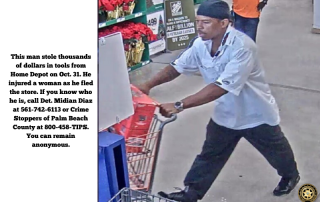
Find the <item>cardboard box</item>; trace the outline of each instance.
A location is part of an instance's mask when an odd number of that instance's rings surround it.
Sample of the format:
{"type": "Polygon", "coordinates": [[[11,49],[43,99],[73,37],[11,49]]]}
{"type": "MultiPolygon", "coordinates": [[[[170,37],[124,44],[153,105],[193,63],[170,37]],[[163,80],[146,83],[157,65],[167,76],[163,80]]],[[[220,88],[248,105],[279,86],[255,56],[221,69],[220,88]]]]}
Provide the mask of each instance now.
{"type": "Polygon", "coordinates": [[[153,119],[155,112],[156,109],[159,104],[148,96],[140,91],[139,89],[132,85],[131,84],[132,97],[134,110],[134,114],[128,118],[120,122],[119,124],[129,129],[136,130],[148,130],[153,119]]]}
{"type": "Polygon", "coordinates": [[[132,98],[133,102],[134,114],[128,118],[113,126],[116,133],[125,137],[127,149],[127,152],[132,152],[137,153],[142,152],[144,144],[146,140],[149,130],[151,124],[154,117],[155,111],[159,104],[148,96],[140,91],[138,88],[133,85],[131,85],[132,98]]]}
{"type": "Polygon", "coordinates": [[[134,115],[124,120],[119,123],[120,125],[125,127],[129,129],[136,130],[147,130],[149,129],[154,116],[154,112],[142,111],[136,111],[134,115]]]}
{"type": "Polygon", "coordinates": [[[152,111],[154,112],[155,108],[159,105],[159,103],[152,99],[147,95],[141,92],[138,88],[131,84],[131,88],[132,98],[134,105],[134,110],[152,111]]]}

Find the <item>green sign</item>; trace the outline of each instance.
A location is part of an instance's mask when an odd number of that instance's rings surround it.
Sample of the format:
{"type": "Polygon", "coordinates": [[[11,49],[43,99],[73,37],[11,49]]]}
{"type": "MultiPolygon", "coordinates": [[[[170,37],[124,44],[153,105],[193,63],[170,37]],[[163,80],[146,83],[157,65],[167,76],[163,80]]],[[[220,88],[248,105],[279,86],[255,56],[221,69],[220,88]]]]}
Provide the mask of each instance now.
{"type": "Polygon", "coordinates": [[[194,0],[165,0],[166,27],[167,49],[171,51],[182,49],[184,49],[188,46],[190,41],[197,35],[196,30],[195,15],[194,0]]]}

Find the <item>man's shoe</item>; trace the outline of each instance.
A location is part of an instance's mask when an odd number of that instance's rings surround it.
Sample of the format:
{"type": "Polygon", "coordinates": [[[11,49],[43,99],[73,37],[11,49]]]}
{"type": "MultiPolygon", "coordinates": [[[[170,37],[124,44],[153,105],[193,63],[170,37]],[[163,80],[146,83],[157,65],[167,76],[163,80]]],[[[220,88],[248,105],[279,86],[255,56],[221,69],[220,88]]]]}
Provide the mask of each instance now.
{"type": "Polygon", "coordinates": [[[158,195],[164,198],[165,198],[176,201],[181,202],[197,202],[197,200],[198,198],[196,193],[188,188],[187,186],[185,189],[178,192],[175,192],[167,194],[168,193],[162,192],[162,191],[158,193],[158,195]]]}
{"type": "Polygon", "coordinates": [[[299,174],[298,176],[290,178],[284,178],[283,176],[277,187],[274,189],[273,194],[276,196],[280,196],[285,194],[289,194],[295,187],[298,183],[300,179],[300,178],[299,174]]]}

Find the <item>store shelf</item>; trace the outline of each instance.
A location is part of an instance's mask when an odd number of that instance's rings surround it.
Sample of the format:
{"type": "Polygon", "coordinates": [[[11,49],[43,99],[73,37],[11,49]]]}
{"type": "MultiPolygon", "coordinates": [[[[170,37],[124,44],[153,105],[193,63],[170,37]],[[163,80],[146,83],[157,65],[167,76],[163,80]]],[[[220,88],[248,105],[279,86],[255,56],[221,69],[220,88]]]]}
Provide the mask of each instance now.
{"type": "MultiPolygon", "coordinates": [[[[139,0],[135,5],[135,7],[133,11],[133,14],[116,19],[111,20],[104,22],[98,24],[99,29],[109,27],[109,26],[121,24],[122,22],[129,21],[129,22],[147,24],[147,14],[146,1],[144,0],[139,0]]],[[[141,60],[142,62],[138,64],[131,67],[128,67],[128,72],[130,72],[139,68],[149,63],[150,63],[149,48],[148,44],[145,44],[145,49],[142,56],[141,60]]]]}
{"type": "Polygon", "coordinates": [[[147,14],[153,13],[159,11],[164,10],[164,4],[162,3],[163,4],[158,4],[150,7],[148,8],[147,9],[147,14]]]}
{"type": "Polygon", "coordinates": [[[134,71],[135,70],[150,63],[150,60],[146,60],[148,61],[144,61],[134,66],[128,68],[128,72],[134,71]]]}
{"type": "MultiPolygon", "coordinates": [[[[98,29],[103,28],[120,23],[126,21],[130,21],[135,23],[139,23],[148,24],[147,20],[147,16],[152,15],[159,12],[160,11],[164,11],[164,3],[159,3],[155,5],[154,6],[152,2],[151,5],[149,1],[148,5],[146,0],[138,0],[136,4],[132,15],[129,15],[121,18],[115,19],[101,23],[99,23],[98,27],[100,28],[98,29]]],[[[142,58],[142,62],[134,66],[130,67],[128,67],[128,72],[134,71],[135,70],[145,65],[150,63],[150,55],[149,44],[146,44],[146,45],[142,58]]],[[[194,0],[194,4],[199,4],[205,0],[194,0]]],[[[154,52],[153,50],[152,53],[154,52]]]]}
{"type": "Polygon", "coordinates": [[[101,23],[99,23],[99,28],[101,28],[116,24],[122,22],[136,18],[141,16],[146,15],[146,11],[142,11],[137,13],[136,13],[123,17],[116,19],[115,19],[101,23]]]}

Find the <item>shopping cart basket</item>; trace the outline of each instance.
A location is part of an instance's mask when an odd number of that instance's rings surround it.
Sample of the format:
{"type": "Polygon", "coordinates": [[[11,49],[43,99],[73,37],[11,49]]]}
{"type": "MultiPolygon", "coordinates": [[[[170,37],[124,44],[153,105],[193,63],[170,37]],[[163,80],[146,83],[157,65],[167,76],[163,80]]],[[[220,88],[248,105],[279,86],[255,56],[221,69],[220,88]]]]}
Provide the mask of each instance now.
{"type": "Polygon", "coordinates": [[[163,131],[165,125],[176,120],[177,116],[175,114],[170,118],[165,120],[161,120],[157,114],[155,114],[151,123],[148,133],[137,137],[129,142],[126,142],[127,157],[127,161],[129,174],[130,188],[136,190],[147,192],[151,192],[158,157],[159,149],[163,131]]]}
{"type": "Polygon", "coordinates": [[[149,194],[145,192],[134,190],[127,188],[125,188],[120,191],[111,199],[107,202],[176,202],[174,201],[149,194]]]}

